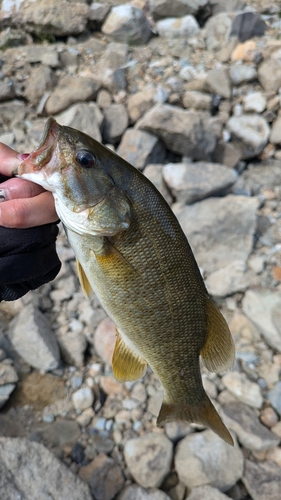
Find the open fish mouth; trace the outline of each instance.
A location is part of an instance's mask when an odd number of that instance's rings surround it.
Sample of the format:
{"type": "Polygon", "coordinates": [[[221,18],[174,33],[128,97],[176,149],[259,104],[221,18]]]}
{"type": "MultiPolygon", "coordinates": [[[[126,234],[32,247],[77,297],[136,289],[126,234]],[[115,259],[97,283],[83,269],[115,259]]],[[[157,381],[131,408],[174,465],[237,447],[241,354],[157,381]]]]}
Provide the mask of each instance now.
{"type": "Polygon", "coordinates": [[[41,148],[45,148],[53,144],[54,140],[56,139],[60,129],[61,129],[61,125],[59,125],[53,117],[50,117],[47,121],[40,141],[37,147],[34,151],[34,153],[40,151],[41,148]]]}

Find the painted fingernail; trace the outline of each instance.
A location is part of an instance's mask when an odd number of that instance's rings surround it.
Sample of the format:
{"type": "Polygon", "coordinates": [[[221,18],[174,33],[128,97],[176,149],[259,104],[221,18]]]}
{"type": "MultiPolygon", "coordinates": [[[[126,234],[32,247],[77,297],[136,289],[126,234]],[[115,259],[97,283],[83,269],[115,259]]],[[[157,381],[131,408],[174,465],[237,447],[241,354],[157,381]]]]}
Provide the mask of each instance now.
{"type": "Polygon", "coordinates": [[[19,158],[20,160],[24,160],[23,161],[28,158],[29,154],[30,153],[22,153],[24,154],[20,154],[16,157],[19,158]]]}
{"type": "Polygon", "coordinates": [[[0,203],[8,200],[9,198],[9,191],[5,189],[0,189],[0,203]]]}

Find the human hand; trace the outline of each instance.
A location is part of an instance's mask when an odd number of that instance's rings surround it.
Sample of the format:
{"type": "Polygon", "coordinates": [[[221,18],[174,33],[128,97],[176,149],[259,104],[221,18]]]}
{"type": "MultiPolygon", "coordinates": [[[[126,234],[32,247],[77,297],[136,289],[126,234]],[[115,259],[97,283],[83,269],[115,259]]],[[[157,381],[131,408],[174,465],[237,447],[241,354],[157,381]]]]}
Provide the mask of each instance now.
{"type": "MultiPolygon", "coordinates": [[[[32,182],[22,179],[12,178],[4,181],[0,185],[0,225],[9,228],[27,228],[44,225],[58,220],[54,205],[54,201],[52,193],[46,191],[40,186],[32,182]]],[[[14,169],[18,167],[23,160],[25,155],[21,155],[4,144],[0,143],[0,175],[11,177],[14,169]]]]}

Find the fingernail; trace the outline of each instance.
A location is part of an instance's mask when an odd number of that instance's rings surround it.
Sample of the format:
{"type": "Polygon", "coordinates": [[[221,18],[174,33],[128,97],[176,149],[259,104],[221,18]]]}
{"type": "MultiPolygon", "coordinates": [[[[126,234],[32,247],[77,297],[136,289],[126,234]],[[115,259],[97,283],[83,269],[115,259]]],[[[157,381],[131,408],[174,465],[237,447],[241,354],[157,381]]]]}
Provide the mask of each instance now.
{"type": "Polygon", "coordinates": [[[24,154],[20,154],[16,157],[19,158],[20,160],[24,160],[23,161],[28,158],[29,154],[30,153],[22,153],[24,154]]]}
{"type": "Polygon", "coordinates": [[[9,191],[5,189],[0,189],[0,203],[6,201],[10,198],[9,191]]]}

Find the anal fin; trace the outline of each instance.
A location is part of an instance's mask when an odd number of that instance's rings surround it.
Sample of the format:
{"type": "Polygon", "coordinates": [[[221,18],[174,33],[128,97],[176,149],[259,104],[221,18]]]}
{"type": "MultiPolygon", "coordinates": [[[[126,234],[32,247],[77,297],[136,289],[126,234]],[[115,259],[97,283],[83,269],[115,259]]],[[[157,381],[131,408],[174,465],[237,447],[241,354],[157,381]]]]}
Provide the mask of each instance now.
{"type": "Polygon", "coordinates": [[[207,310],[207,337],[203,348],[200,353],[207,369],[212,372],[222,372],[232,368],[235,360],[235,348],[233,339],[226,321],[220,312],[210,298],[206,298],[207,302],[206,306],[207,310]]]}
{"type": "Polygon", "coordinates": [[[92,293],[92,288],[90,284],[82,266],[78,260],[76,260],[78,273],[79,280],[83,291],[87,298],[91,298],[90,297],[92,293]]]}
{"type": "Polygon", "coordinates": [[[113,374],[117,381],[122,382],[129,381],[133,381],[138,379],[142,377],[145,373],[147,365],[146,361],[129,347],[125,343],[122,338],[120,334],[117,329],[117,337],[114,351],[112,359],[112,364],[113,374]]]}

